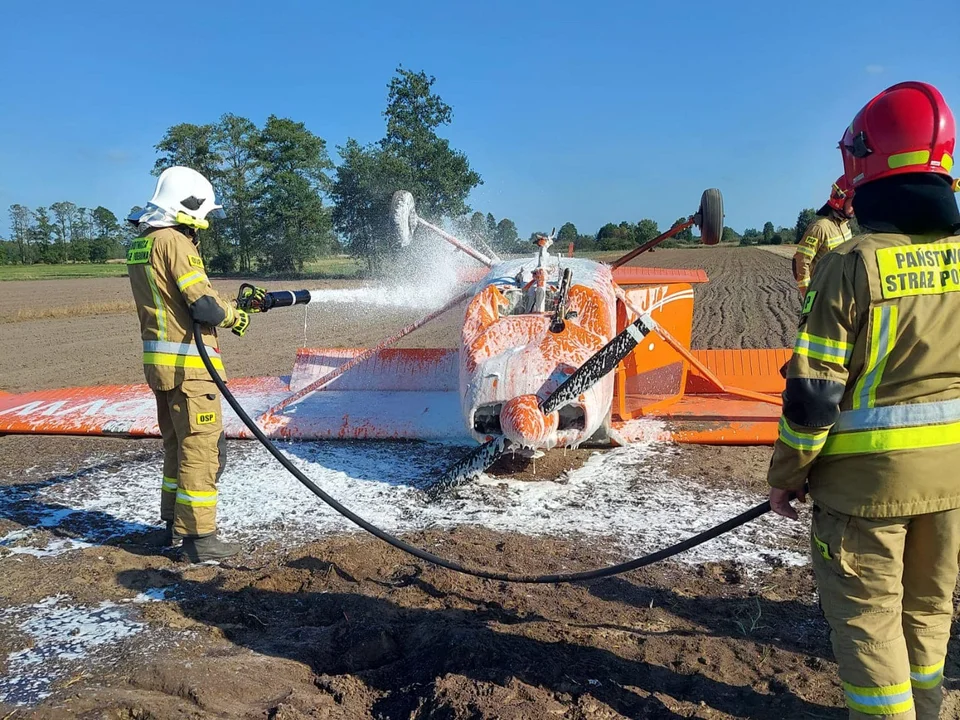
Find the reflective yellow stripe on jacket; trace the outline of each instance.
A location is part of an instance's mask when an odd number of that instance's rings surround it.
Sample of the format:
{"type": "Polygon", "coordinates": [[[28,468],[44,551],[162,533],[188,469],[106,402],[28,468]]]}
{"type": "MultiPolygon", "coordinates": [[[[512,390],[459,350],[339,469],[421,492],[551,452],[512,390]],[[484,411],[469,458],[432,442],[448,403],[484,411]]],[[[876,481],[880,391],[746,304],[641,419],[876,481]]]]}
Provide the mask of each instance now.
{"type": "Polygon", "coordinates": [[[203,271],[198,270],[194,270],[178,277],[176,281],[178,288],[182,292],[193,285],[207,280],[207,277],[203,271]]]}
{"type": "Polygon", "coordinates": [[[903,404],[843,411],[827,438],[821,454],[828,455],[860,454],[946,446],[960,443],[960,399],[944,401],[903,404]]]}
{"type": "Polygon", "coordinates": [[[781,417],[779,424],[779,439],[787,445],[797,450],[804,451],[819,451],[824,445],[828,436],[828,430],[819,431],[812,433],[807,433],[793,430],[789,425],[784,417],[781,417]]]}
{"type": "MultiPolygon", "coordinates": [[[[162,341],[143,341],[143,364],[148,365],[202,369],[205,367],[197,349],[193,344],[162,341]]],[[[218,349],[207,346],[207,350],[213,367],[219,371],[223,371],[223,366],[218,349]]]]}
{"type": "Polygon", "coordinates": [[[842,341],[815,335],[802,331],[798,333],[794,349],[795,354],[833,363],[844,366],[848,364],[853,352],[853,344],[842,341]]]}

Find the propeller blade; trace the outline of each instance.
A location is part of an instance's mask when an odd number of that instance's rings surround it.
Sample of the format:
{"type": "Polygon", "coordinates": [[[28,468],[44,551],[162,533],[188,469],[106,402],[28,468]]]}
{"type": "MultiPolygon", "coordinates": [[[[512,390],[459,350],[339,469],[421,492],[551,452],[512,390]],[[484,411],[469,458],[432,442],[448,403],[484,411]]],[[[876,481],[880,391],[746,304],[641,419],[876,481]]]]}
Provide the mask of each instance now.
{"type": "Polygon", "coordinates": [[[648,314],[643,314],[589,359],[562,383],[541,405],[542,412],[547,415],[562,406],[577,399],[580,395],[613,370],[639,343],[656,325],[648,314]]]}
{"type": "Polygon", "coordinates": [[[510,449],[510,443],[502,436],[498,436],[474,449],[449,468],[444,474],[429,487],[427,491],[430,497],[434,499],[441,494],[478,476],[493,464],[499,457],[510,449]]]}

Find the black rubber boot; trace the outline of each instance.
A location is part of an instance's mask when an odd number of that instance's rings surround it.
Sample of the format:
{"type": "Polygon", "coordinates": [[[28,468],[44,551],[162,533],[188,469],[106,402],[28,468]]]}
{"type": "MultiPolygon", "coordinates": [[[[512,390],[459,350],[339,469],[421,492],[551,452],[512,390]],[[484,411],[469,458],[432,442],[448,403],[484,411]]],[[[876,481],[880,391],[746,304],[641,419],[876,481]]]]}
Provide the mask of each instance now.
{"type": "Polygon", "coordinates": [[[173,533],[173,521],[167,521],[164,529],[150,531],[142,535],[140,539],[131,541],[139,545],[147,547],[157,548],[162,550],[173,547],[179,542],[179,538],[173,533]]]}
{"type": "Polygon", "coordinates": [[[240,552],[241,546],[235,543],[228,543],[220,540],[215,533],[211,535],[199,538],[184,538],[182,544],[182,557],[192,562],[197,563],[222,560],[234,556],[240,552]]]}

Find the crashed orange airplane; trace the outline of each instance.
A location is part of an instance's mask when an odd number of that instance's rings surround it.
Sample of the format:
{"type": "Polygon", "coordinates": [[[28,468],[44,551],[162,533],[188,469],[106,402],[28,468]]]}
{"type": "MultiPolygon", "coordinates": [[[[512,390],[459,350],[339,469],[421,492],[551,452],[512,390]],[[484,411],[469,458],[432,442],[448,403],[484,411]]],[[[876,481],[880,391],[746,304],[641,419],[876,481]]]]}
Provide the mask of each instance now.
{"type": "MultiPolygon", "coordinates": [[[[368,439],[475,440],[483,443],[447,472],[438,485],[450,487],[487,468],[504,452],[529,452],[586,444],[623,444],[651,439],[710,444],[770,444],[776,439],[783,379],[779,373],[791,350],[690,350],[694,295],[692,284],[708,280],[702,270],[667,270],[625,266],[635,256],[696,223],[705,244],[716,244],[722,231],[723,211],[719,191],[707,190],[696,214],[611,264],[549,255],[552,237],[538,237],[535,258],[502,261],[491,258],[417,216],[411,194],[396,192],[391,210],[401,245],[409,244],[417,230],[436,233],[489,268],[468,291],[371,349],[299,349],[291,377],[236,378],[228,387],[270,437],[288,439],[368,439]],[[459,349],[396,349],[389,347],[414,330],[467,300],[459,349]]],[[[0,433],[159,436],[153,395],[145,385],[87,387],[0,396],[0,433]]],[[[268,293],[263,310],[310,302],[310,291],[268,293]]],[[[252,436],[238,418],[225,406],[225,433],[234,439],[252,436]]]]}

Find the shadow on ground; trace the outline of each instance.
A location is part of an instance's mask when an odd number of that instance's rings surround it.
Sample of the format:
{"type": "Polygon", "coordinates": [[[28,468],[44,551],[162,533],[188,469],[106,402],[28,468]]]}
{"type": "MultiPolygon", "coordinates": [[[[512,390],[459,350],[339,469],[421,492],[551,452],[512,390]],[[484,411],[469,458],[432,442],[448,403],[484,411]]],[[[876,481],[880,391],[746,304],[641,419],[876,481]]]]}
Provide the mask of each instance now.
{"type": "MultiPolygon", "coordinates": [[[[230,642],[259,654],[304,663],[315,673],[317,687],[334,687],[344,676],[357,679],[371,696],[369,707],[372,717],[393,718],[534,717],[526,713],[557,703],[568,708],[590,698],[627,718],[681,718],[670,703],[712,708],[737,718],[843,718],[835,708],[804,700],[782,681],[732,667],[733,681],[716,680],[712,662],[736,663],[736,650],[708,658],[710,637],[734,636],[727,622],[721,622],[704,638],[692,633],[650,633],[598,623],[557,622],[534,612],[517,612],[495,602],[473,599],[470,593],[452,594],[414,574],[404,580],[381,583],[380,595],[403,588],[434,599],[472,607],[410,607],[389,599],[356,592],[267,589],[278,583],[262,575],[237,590],[224,589],[221,576],[205,582],[186,580],[178,584],[178,611],[192,620],[221,630],[230,642]],[[498,690],[515,686],[519,681],[533,693],[528,705],[499,708],[484,706],[496,698],[498,690]],[[469,712],[450,696],[451,677],[479,689],[469,712]],[[615,634],[617,642],[594,645],[589,640],[602,637],[615,634]],[[702,651],[702,670],[686,655],[702,651]]],[[[334,585],[364,585],[337,564],[306,557],[291,561],[288,569],[336,579],[334,585]]],[[[734,602],[714,599],[715,606],[699,613],[698,621],[735,615],[734,602]]],[[[119,574],[120,583],[140,591],[141,576],[134,571],[119,574]]],[[[634,592],[628,588],[609,583],[594,595],[634,592]]],[[[820,663],[819,657],[809,656],[790,661],[820,663]]],[[[666,603],[670,594],[662,590],[658,598],[666,603]]],[[[368,584],[363,591],[377,593],[368,584]]]]}

